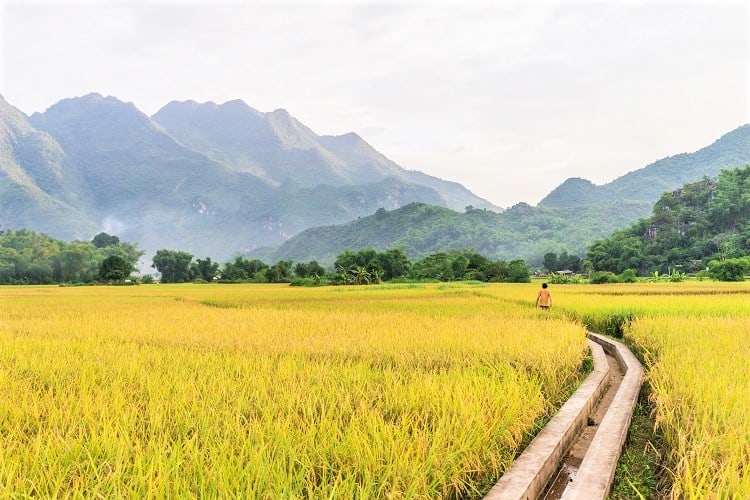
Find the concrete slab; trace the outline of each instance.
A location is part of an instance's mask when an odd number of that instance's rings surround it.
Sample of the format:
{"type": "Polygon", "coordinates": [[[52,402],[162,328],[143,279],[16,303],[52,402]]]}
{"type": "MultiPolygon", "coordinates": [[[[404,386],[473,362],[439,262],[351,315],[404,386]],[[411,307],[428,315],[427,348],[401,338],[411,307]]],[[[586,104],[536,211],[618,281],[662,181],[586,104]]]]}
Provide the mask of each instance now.
{"type": "Polygon", "coordinates": [[[552,476],[557,470],[559,463],[570,447],[578,434],[586,425],[587,419],[593,408],[606,390],[609,380],[609,368],[601,344],[588,340],[594,360],[594,369],[579,388],[535,438],[484,498],[488,500],[533,499],[539,497],[552,476]]]}
{"type": "Polygon", "coordinates": [[[612,339],[591,333],[588,337],[603,346],[604,350],[616,357],[625,370],[625,376],[609,409],[603,418],[577,473],[563,498],[573,500],[589,500],[606,498],[610,491],[617,464],[626,439],[634,408],[638,398],[643,378],[643,367],[625,345],[612,339]]]}

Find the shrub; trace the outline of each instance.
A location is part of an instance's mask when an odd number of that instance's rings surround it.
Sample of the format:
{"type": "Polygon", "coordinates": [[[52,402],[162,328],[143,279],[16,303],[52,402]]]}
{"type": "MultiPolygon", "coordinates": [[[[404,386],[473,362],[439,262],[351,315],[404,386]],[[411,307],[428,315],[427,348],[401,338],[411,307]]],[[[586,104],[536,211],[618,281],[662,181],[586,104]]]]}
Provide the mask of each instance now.
{"type": "Polygon", "coordinates": [[[619,281],[625,283],[635,283],[637,280],[637,275],[635,270],[631,269],[627,269],[619,275],[619,281]]]}
{"type": "Polygon", "coordinates": [[[747,258],[737,258],[733,259],[728,259],[720,261],[713,260],[708,264],[709,269],[708,273],[711,278],[721,281],[744,281],[745,274],[750,268],[750,264],[747,258]]]}
{"type": "Polygon", "coordinates": [[[591,283],[595,284],[618,283],[619,281],[617,276],[613,273],[609,271],[598,271],[593,274],[591,279],[591,283]]]}

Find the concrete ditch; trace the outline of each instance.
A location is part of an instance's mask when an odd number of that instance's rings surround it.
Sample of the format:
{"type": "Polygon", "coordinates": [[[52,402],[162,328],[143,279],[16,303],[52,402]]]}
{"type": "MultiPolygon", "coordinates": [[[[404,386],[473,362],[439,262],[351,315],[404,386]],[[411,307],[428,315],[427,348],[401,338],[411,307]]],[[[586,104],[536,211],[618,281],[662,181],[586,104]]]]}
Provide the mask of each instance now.
{"type": "Polygon", "coordinates": [[[594,370],[498,481],[484,498],[490,500],[552,498],[579,499],[604,499],[609,492],[618,460],[623,448],[635,404],[642,384],[643,368],[630,351],[621,343],[594,333],[589,333],[589,344],[594,361],[594,370]]]}

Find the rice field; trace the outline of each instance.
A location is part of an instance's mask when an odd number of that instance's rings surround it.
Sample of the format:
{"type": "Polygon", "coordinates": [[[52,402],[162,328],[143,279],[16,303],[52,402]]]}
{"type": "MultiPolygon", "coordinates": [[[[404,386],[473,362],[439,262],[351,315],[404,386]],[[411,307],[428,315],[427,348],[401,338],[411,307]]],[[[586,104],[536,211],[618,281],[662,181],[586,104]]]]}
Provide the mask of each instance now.
{"type": "Polygon", "coordinates": [[[553,310],[546,313],[532,307],[538,285],[392,285],[306,289],[277,285],[170,285],[127,287],[0,287],[0,464],[0,497],[150,497],[223,496],[253,498],[438,498],[477,498],[489,489],[532,435],[579,383],[586,356],[585,327],[621,336],[645,361],[657,422],[667,445],[671,498],[750,498],[750,299],[750,283],[691,282],[670,284],[552,285],[553,310]]]}
{"type": "Polygon", "coordinates": [[[750,283],[692,283],[613,285],[590,287],[556,287],[558,299],[571,317],[577,318],[593,328],[610,329],[623,335],[624,339],[645,361],[657,426],[663,433],[667,449],[667,472],[671,498],[750,498],[750,324],[750,283]]]}
{"type": "Polygon", "coordinates": [[[250,498],[341,497],[436,498],[478,497],[490,488],[538,426],[564,400],[578,382],[587,349],[582,325],[531,308],[535,290],[526,286],[488,287],[468,285],[349,287],[313,289],[257,285],[169,285],[129,287],[0,287],[0,486],[0,497],[151,497],[224,496],[250,498]]]}

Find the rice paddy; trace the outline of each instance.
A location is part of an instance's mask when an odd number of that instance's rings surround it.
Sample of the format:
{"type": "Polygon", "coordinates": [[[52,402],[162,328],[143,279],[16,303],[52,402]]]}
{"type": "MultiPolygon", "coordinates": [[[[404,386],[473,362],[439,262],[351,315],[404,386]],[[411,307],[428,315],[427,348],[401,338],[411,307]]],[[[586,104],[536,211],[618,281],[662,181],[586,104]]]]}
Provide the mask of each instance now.
{"type": "Polygon", "coordinates": [[[160,286],[59,288],[22,287],[0,288],[0,448],[0,497],[229,496],[251,498],[306,497],[476,497],[493,485],[531,434],[576,385],[586,350],[583,327],[505,302],[483,288],[468,286],[297,289],[286,286],[160,286]]]}
{"type": "Polygon", "coordinates": [[[169,285],[128,287],[0,287],[0,468],[0,497],[110,497],[221,496],[255,498],[302,497],[481,498],[538,428],[566,398],[581,379],[586,356],[585,327],[622,336],[645,361],[657,421],[667,444],[670,495],[675,498],[750,498],[750,401],[748,373],[750,321],[750,285],[693,282],[672,284],[553,285],[553,311],[534,310],[537,285],[393,285],[307,289],[270,285],[169,285]]]}

